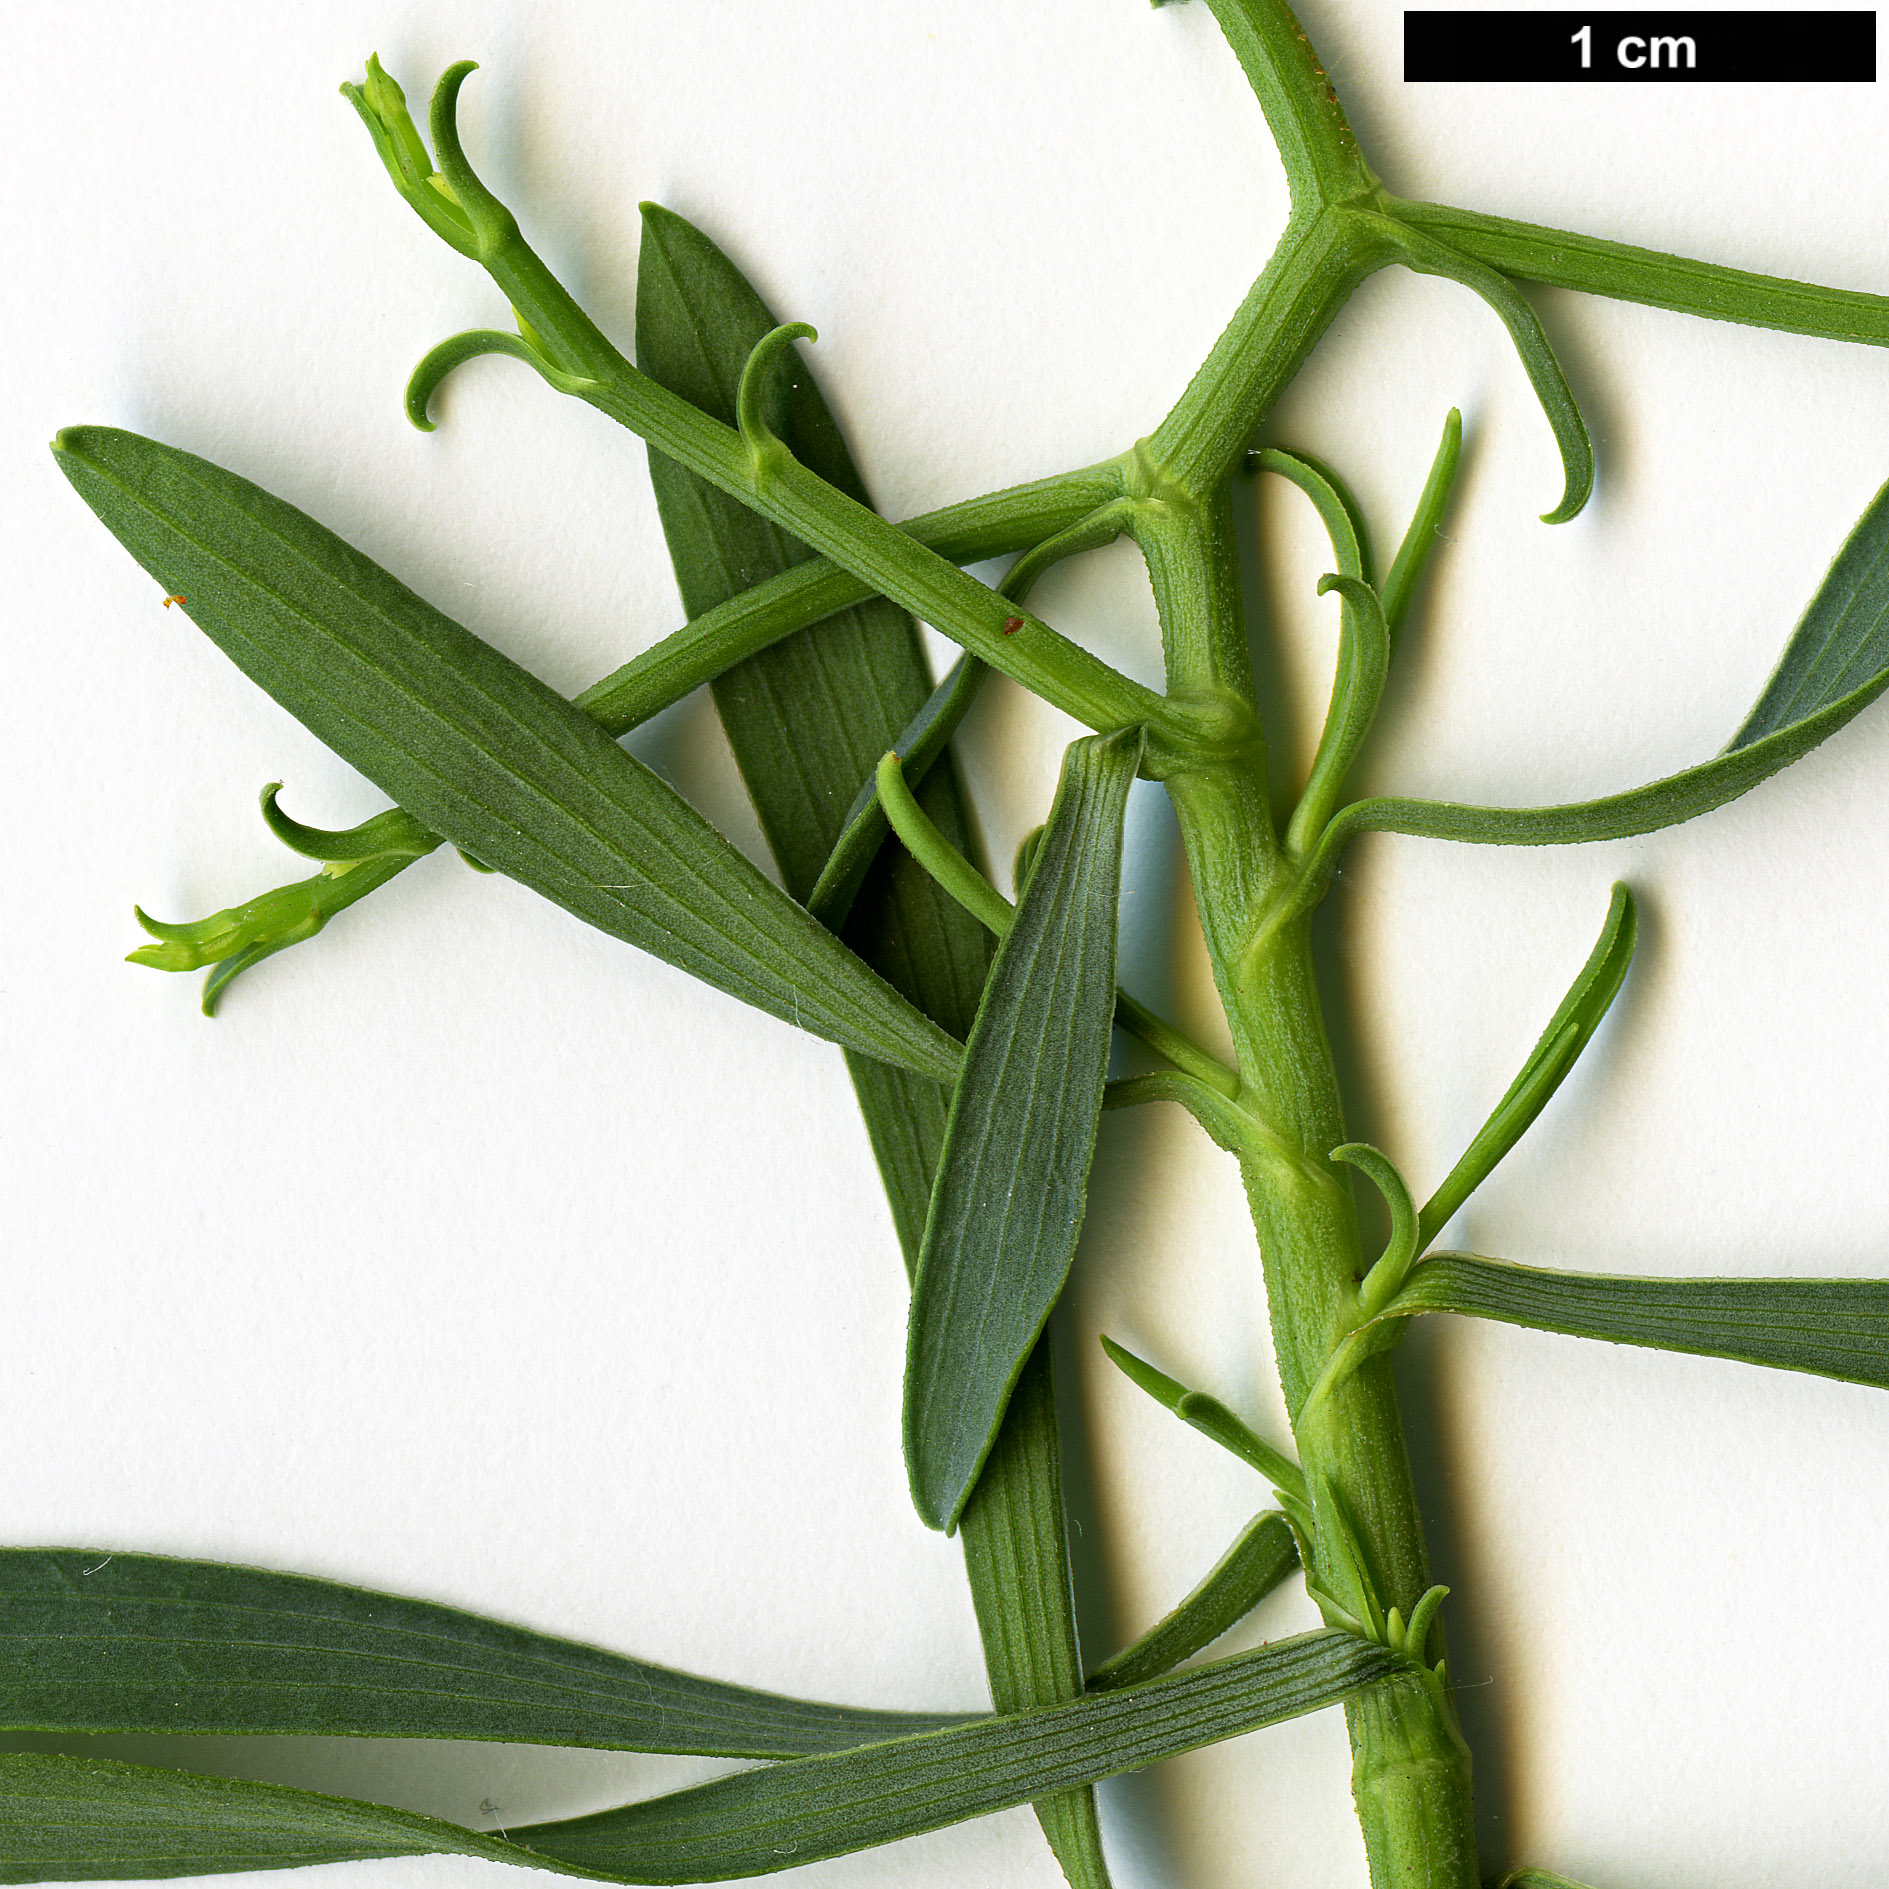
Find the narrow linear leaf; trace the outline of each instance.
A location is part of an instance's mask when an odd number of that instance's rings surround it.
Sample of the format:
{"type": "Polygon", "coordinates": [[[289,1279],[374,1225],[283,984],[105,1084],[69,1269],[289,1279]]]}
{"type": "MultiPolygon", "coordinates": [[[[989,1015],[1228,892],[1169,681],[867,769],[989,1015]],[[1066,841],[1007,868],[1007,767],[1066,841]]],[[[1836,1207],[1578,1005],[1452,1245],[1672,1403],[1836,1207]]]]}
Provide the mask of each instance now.
{"type": "MultiPolygon", "coordinates": [[[[1029,1354],[959,1529],[993,1701],[1000,1714],[1052,1706],[1080,1696],[1084,1688],[1071,1578],[1051,1348],[1046,1335],[1029,1354]]],[[[1035,1815],[1071,1889],[1108,1889],[1109,1879],[1093,1790],[1085,1785],[1036,1798],[1035,1815]]]]}
{"type": "Polygon", "coordinates": [[[1844,702],[1889,674],[1889,484],[1884,484],[1847,539],[1794,632],[1764,690],[1726,749],[1732,755],[1779,735],[1805,719],[1844,702]]]}
{"type": "Polygon", "coordinates": [[[1657,1279],[1547,1271],[1465,1253],[1438,1253],[1413,1268],[1393,1313],[1449,1312],[1571,1335],[1741,1361],[1876,1386],[1889,1386],[1889,1281],[1689,1278],[1657,1279]]]}
{"type": "Polygon", "coordinates": [[[1502,808],[1398,798],[1369,799],[1351,804],[1335,816],[1320,847],[1321,860],[1329,860],[1350,836],[1369,829],[1483,844],[1573,844],[1619,838],[1681,823],[1733,800],[1798,759],[1843,727],[1889,687],[1889,485],[1884,485],[1853,530],[1796,629],[1769,684],[1726,750],[1719,757],[1635,790],[1584,802],[1537,808],[1502,808]]]}
{"type": "Polygon", "coordinates": [[[908,1473],[919,1514],[933,1527],[953,1528],[976,1481],[1017,1378],[1067,1277],[1082,1219],[1110,1046],[1124,814],[1142,750],[1137,730],[1076,741],[1067,751],[1056,801],[1010,930],[998,948],[953,1099],[912,1300],[905,1386],[905,1438],[908,1473]]]}
{"type": "Polygon", "coordinates": [[[250,677],[422,823],[584,919],[787,1021],[940,1079],[956,1070],[956,1044],[772,885],[678,796],[578,709],[424,601],[324,527],[240,477],[187,453],[111,428],[62,431],[53,450],[77,491],[167,592],[188,595],[187,612],[250,677]]]}
{"type": "Polygon", "coordinates": [[[1328,580],[1318,585],[1321,596],[1334,586],[1341,589],[1341,625],[1328,710],[1303,793],[1288,830],[1287,849],[1300,854],[1325,823],[1349,765],[1368,728],[1384,683],[1390,652],[1389,634],[1380,612],[1374,624],[1358,600],[1359,589],[1369,585],[1371,562],[1357,504],[1333,472],[1302,456],[1273,447],[1248,456],[1249,469],[1284,477],[1310,499],[1327,531],[1339,576],[1351,582],[1340,588],[1328,580]]]}
{"type": "Polygon", "coordinates": [[[349,829],[339,831],[310,827],[288,816],[277,804],[281,783],[273,783],[260,794],[261,815],[274,836],[292,851],[325,864],[365,861],[391,853],[417,858],[437,848],[440,837],[426,830],[401,808],[391,808],[349,829]]]}
{"type": "Polygon", "coordinates": [[[1267,1480],[1301,1503],[1308,1497],[1301,1467],[1258,1435],[1226,1405],[1209,1394],[1188,1388],[1103,1334],[1100,1341],[1107,1357],[1139,1388],[1184,1421],[1265,1476],[1267,1480]]]}
{"type": "Polygon", "coordinates": [[[1298,488],[1311,502],[1325,528],[1339,571],[1371,582],[1372,562],[1364,519],[1355,497],[1332,469],[1309,456],[1278,447],[1268,447],[1248,453],[1245,465],[1250,474],[1266,473],[1283,478],[1298,488]]]}
{"type": "MultiPolygon", "coordinates": [[[[750,655],[794,634],[831,610],[862,600],[862,584],[818,559],[760,583],[689,623],[575,698],[576,704],[618,738],[750,655]]],[[[905,527],[919,541],[958,561],[973,562],[1055,536],[1074,516],[1089,510],[1105,473],[1096,470],[996,493],[909,521],[905,527]]],[[[216,963],[203,986],[203,1012],[213,1016],[219,996],[238,975],[310,934],[304,933],[250,946],[216,963]]],[[[344,908],[391,879],[411,859],[375,862],[373,877],[349,878],[346,896],[323,893],[326,915],[344,908]]],[[[965,658],[948,717],[960,712],[974,690],[975,658],[965,658]]],[[[840,900],[831,922],[818,896],[805,901],[832,930],[844,916],[845,900],[840,900]]],[[[934,726],[913,754],[916,772],[931,765],[924,747],[938,735],[934,726]]],[[[973,989],[960,1029],[967,1028],[977,995],[973,989]]],[[[922,924],[911,931],[916,942],[934,935],[922,924]]],[[[933,812],[940,825],[956,830],[944,811],[933,812]]],[[[470,866],[487,869],[469,853],[461,853],[470,866]]],[[[862,833],[856,847],[863,855],[869,835],[862,833]]]]}
{"type": "Polygon", "coordinates": [[[1502,1879],[1499,1889],[1585,1889],[1585,1886],[1558,1874],[1535,1868],[1523,1868],[1512,1873],[1502,1879]]]}
{"type": "MultiPolygon", "coordinates": [[[[791,894],[804,901],[820,871],[863,779],[931,691],[915,624],[905,610],[877,597],[840,612],[721,673],[710,686],[772,850],[791,894]]],[[[777,326],[762,300],[707,237],[670,211],[645,203],[638,269],[636,353],[643,372],[723,424],[733,424],[742,369],[756,343],[777,326]]],[[[694,619],[767,577],[812,559],[812,551],[777,524],[651,449],[651,478],[685,610],[694,619]]],[[[791,353],[762,389],[769,429],[827,482],[863,504],[868,496],[805,361],[791,353]]]]}
{"type": "Polygon", "coordinates": [[[1299,1563],[1296,1540],[1285,1516],[1272,1510],[1255,1517],[1197,1586],[1149,1631],[1096,1668],[1089,1680],[1090,1690],[1106,1690],[1152,1678],[1208,1646],[1252,1611],[1299,1563]]]}
{"type": "Polygon", "coordinates": [[[1392,647],[1394,653],[1409,608],[1440,535],[1441,520],[1446,511],[1460,459],[1462,440],[1461,412],[1453,407],[1447,416],[1439,445],[1412,517],[1382,586],[1381,597],[1392,647]]]}
{"type": "Polygon", "coordinates": [[[1436,1238],[1447,1221],[1516,1144],[1556,1092],[1607,1013],[1624,980],[1637,940],[1637,913],[1628,887],[1618,882],[1613,886],[1608,914],[1596,944],[1512,1084],[1419,1216],[1417,1248],[1420,1252],[1436,1238]]]}
{"type": "Polygon", "coordinates": [[[515,1864],[531,1860],[508,1845],[456,1825],[395,1809],[283,1787],[101,1760],[49,1755],[0,1753],[0,1883],[159,1879],[409,1855],[462,1854],[515,1864]]]}
{"type": "Polygon", "coordinates": [[[1399,220],[1429,233],[1508,276],[1714,319],[1858,343],[1889,345],[1889,297],[1827,287],[1748,272],[1614,241],[1436,204],[1401,201],[1394,208],[1399,220]]]}
{"type": "Polygon", "coordinates": [[[1371,1681],[1405,1669],[1399,1658],[1349,1635],[1328,1632],[1305,1635],[1207,1666],[1043,1710],[981,1721],[967,1727],[759,1769],[600,1816],[513,1833],[539,1855],[642,1881],[692,1881],[764,1873],[874,1846],[1138,1768],[1207,1743],[1324,1707],[1371,1681]]]}
{"type": "Polygon", "coordinates": [[[524,1630],[439,1605],[292,1574],[156,1556],[47,1549],[0,1549],[0,1729],[88,1733],[297,1734],[468,1739],[757,1758],[804,1755],[960,1722],[964,1716],[860,1710],[754,1691],[524,1630]]]}
{"type": "Polygon", "coordinates": [[[1339,591],[1346,605],[1334,684],[1325,722],[1306,786],[1288,827],[1287,848],[1301,856],[1327,824],[1332,807],[1374,721],[1388,674],[1392,646],[1381,603],[1370,584],[1342,573],[1328,573],[1318,581],[1318,594],[1339,591]]]}
{"type": "Polygon", "coordinates": [[[1582,510],[1592,490],[1594,475],[1593,447],[1575,397],[1536,313],[1513,281],[1472,254],[1394,217],[1385,219],[1383,233],[1389,236],[1405,265],[1413,271],[1452,279],[1478,295],[1503,322],[1553,433],[1563,465],[1564,493],[1556,506],[1542,516],[1547,523],[1567,522],[1582,510]]]}
{"type": "MultiPolygon", "coordinates": [[[[911,618],[879,598],[829,618],[725,671],[713,686],[717,709],[787,888],[954,1038],[968,1033],[995,947],[983,927],[945,896],[900,847],[884,848],[887,824],[871,795],[872,771],[889,738],[910,759],[926,811],[962,850],[973,844],[961,788],[945,746],[975,691],[982,664],[966,655],[935,691],[911,618]]],[[[1054,1703],[1082,1692],[1049,1350],[1038,1344],[960,1530],[994,1704],[1001,1713],[1054,1703]]],[[[730,260],[708,237],[674,214],[646,204],[637,293],[637,357],[644,372],[725,423],[734,422],[742,367],[777,319],[730,260]]],[[[653,452],[650,468],[681,593],[693,621],[704,622],[766,574],[804,568],[808,548],[711,485],[653,452]]],[[[947,1095],[936,1082],[852,1055],[850,1068],[910,1274],[915,1268],[946,1121],[947,1095]]],[[[805,365],[775,385],[774,429],[801,462],[837,488],[871,503],[813,376],[805,365]]],[[[1047,1839],[1074,1889],[1108,1889],[1093,1792],[1081,1788],[1035,1806],[1047,1839]]]]}
{"type": "Polygon", "coordinates": [[[516,1829],[504,1840],[412,1813],[283,1787],[96,1760],[21,1754],[0,1755],[0,1882],[25,1882],[167,1877],[408,1854],[458,1854],[631,1883],[694,1882],[764,1874],[890,1842],[1139,1768],[1219,1740],[1321,1709],[1407,1667],[1397,1655],[1347,1634],[1320,1631],[1190,1671],[1052,1708],[766,1767],[591,1817],[516,1829]]]}

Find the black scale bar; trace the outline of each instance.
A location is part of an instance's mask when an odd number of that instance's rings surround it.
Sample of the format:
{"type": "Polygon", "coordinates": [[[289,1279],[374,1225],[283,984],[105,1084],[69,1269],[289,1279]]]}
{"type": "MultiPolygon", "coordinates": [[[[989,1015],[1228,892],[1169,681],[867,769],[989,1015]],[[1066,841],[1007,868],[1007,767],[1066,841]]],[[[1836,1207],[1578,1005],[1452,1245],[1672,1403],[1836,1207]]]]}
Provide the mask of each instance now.
{"type": "Polygon", "coordinates": [[[1876,14],[1873,9],[1808,11],[1574,11],[1528,12],[1410,11],[1405,14],[1404,81],[1540,82],[1874,82],[1876,75],[1876,14]]]}

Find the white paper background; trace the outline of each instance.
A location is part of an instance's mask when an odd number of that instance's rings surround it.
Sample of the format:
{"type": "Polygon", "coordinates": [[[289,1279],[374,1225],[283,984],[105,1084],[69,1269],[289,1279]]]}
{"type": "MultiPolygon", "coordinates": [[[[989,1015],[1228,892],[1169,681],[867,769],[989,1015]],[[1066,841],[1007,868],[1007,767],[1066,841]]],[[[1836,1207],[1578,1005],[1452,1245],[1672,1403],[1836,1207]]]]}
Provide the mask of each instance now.
{"type": "MultiPolygon", "coordinates": [[[[820,326],[815,362],[883,507],[895,516],[1116,452],[1159,420],[1260,265],[1284,212],[1264,126],[1205,8],[1090,1],[662,5],[332,0],[285,10],[194,1],[14,13],[0,435],[4,523],[6,1369],[0,1376],[0,1536],[276,1565],[427,1596],[757,1685],[876,1704],[974,1708],[986,1697],[958,1552],[912,1516],[897,1448],[904,1283],[839,1056],[442,857],[237,986],[212,1027],[186,981],[125,968],[131,905],[193,917],[296,875],[253,811],[266,780],[300,818],[341,826],[383,804],[182,622],[65,487],[43,446],[60,423],[120,423],[217,458],[301,504],[560,688],[580,688],[679,620],[636,443],[503,361],[462,372],[429,439],[401,417],[403,376],[434,339],[504,313],[490,285],[404,210],[334,88],[375,47],[418,98],[453,57],[484,61],[464,100],[474,160],[612,334],[630,333],[639,197],[657,197],[712,229],[785,317],[820,326]]],[[[1418,1333],[1400,1368],[1481,1782],[1486,1865],[1538,1861],[1616,1889],[1864,1885],[1881,1880],[1889,1399],[1851,1387],[1452,1322],[1418,1333]]],[[[1508,1078],[1589,945],[1617,875],[1642,897],[1641,959],[1577,1078],[1458,1223],[1461,1244],[1541,1263],[1662,1273],[1883,1272],[1889,720],[1879,709],[1751,799],[1671,835],[1548,855],[1367,840],[1342,878],[1331,980],[1359,1129],[1432,1185],[1508,1078]]],[[[1889,468],[1889,357],[1546,292],[1536,298],[1597,436],[1598,496],[1570,527],[1535,524],[1560,490],[1551,441],[1495,319],[1456,287],[1386,273],[1358,294],[1267,430],[1339,466],[1391,545],[1452,402],[1470,435],[1457,506],[1366,772],[1369,786],[1526,803],[1624,787],[1711,753],[1741,718],[1823,568],[1889,468]]],[[[1847,286],[1889,290],[1889,125],[1874,87],[1404,87],[1395,5],[1308,1],[1304,16],[1387,183],[1399,190],[1847,286]]],[[[1250,1237],[1231,1166],[1175,1114],[1105,1123],[1091,1217],[1061,1332],[1085,1640],[1100,1655],[1172,1604],[1261,1500],[1251,1476],[1141,1400],[1099,1357],[1104,1328],[1283,1433],[1250,1237]]],[[[1103,1812],[1121,1887],[1363,1883],[1336,1713],[1108,1785],[1103,1812]]],[[[601,1806],[713,1770],[671,1759],[327,1743],[149,1752],[505,1824],[601,1806]]],[[[1129,981],[1210,1028],[1171,826],[1142,789],[1127,914],[1129,981]]],[[[1320,544],[1294,495],[1257,494],[1281,690],[1311,718],[1331,656],[1320,544]]],[[[808,1872],[809,1884],[1053,1884],[1057,1873],[1024,1811],[808,1872]]],[[[1043,815],[1064,725],[995,684],[965,731],[992,856],[1043,815]]],[[[1157,668],[1145,586],[1121,549],[1046,584],[1043,613],[1147,681],[1157,668]]],[[[756,833],[701,700],[631,742],[748,845],[756,833]]],[[[342,1865],[356,1885],[471,1882],[492,1865],[342,1865]]],[[[1311,1623],[1282,1593],[1230,1645],[1311,1623]]]]}

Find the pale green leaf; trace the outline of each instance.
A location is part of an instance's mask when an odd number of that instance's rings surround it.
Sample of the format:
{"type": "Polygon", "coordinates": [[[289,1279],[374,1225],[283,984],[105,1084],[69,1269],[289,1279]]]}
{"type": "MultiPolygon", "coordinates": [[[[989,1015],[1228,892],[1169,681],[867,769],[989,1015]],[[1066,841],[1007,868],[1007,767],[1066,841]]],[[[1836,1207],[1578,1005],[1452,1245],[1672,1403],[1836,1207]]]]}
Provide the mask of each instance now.
{"type": "Polygon", "coordinates": [[[1516,1078],[1441,1185],[1423,1207],[1419,1220],[1418,1251],[1433,1241],[1449,1219],[1514,1146],[1558,1089],[1607,1013],[1625,977],[1637,940],[1637,915],[1630,892],[1623,883],[1614,884],[1609,910],[1598,940],[1516,1078]]]}

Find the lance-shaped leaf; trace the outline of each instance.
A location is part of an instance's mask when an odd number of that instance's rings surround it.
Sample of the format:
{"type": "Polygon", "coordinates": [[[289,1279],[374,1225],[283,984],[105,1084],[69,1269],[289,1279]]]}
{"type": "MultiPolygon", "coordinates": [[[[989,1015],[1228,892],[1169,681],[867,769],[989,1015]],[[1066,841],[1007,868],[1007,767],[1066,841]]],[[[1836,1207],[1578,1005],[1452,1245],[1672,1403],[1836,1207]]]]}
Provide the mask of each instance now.
{"type": "Polygon", "coordinates": [[[699,1677],[433,1604],[292,1574],[145,1555],[16,1548],[0,1552],[0,1729],[90,1733],[295,1734],[468,1739],[748,1757],[799,1756],[958,1723],[963,1716],[862,1710],[781,1696],[699,1677]]]}
{"type": "Polygon", "coordinates": [[[250,677],[423,824],[584,919],[781,1018],[862,1051],[945,1079],[956,1069],[957,1045],[767,880],[669,788],[577,708],[419,597],[319,523],[236,475],[174,448],[111,428],[62,431],[53,448],[64,472],[115,535],[250,677]]]}
{"type": "Polygon", "coordinates": [[[1415,1267],[1390,1311],[1398,1317],[1418,1312],[1449,1312],[1571,1335],[1741,1361],[1877,1386],[1889,1386],[1889,1281],[1850,1279],[1643,1278],[1547,1271],[1468,1254],[1439,1252],[1415,1267]]]}
{"type": "Polygon", "coordinates": [[[1417,1251],[1429,1246],[1460,1206],[1502,1160],[1544,1108],[1580,1056],[1619,991],[1634,952],[1638,917],[1628,887],[1615,883],[1605,924],[1594,948],[1512,1084],[1441,1185],[1422,1209],[1418,1224],[1417,1251]]]}
{"type": "Polygon", "coordinates": [[[1106,1690],[1141,1681],[1166,1671],[1210,1644],[1251,1612],[1299,1563],[1296,1539],[1284,1515],[1270,1510],[1254,1518],[1196,1587],[1149,1631],[1096,1668],[1089,1681],[1091,1690],[1106,1690]]]}
{"type": "Polygon", "coordinates": [[[1185,1751],[1323,1708],[1380,1679],[1409,1670],[1399,1655],[1346,1634],[1319,1631],[1193,1670],[1053,1707],[753,1770],[595,1816],[515,1829],[502,1839],[415,1814],[289,1788],[95,1760],[23,1754],[0,1755],[0,1882],[69,1881],[171,1876],[408,1854],[455,1853],[632,1883],[677,1883],[760,1875],[894,1841],[1148,1765],[1185,1751]]]}
{"type": "Polygon", "coordinates": [[[1367,829],[1489,844],[1564,844],[1615,839],[1683,822],[1734,799],[1807,753],[1855,717],[1889,687],[1889,485],[1885,485],[1859,520],[1799,623],[1769,684],[1725,751],[1717,758],[1632,791],[1584,802],[1536,808],[1503,808],[1399,798],[1372,798],[1344,807],[1327,828],[1308,880],[1316,880],[1348,838],[1367,829]]]}
{"type": "MultiPolygon", "coordinates": [[[[888,740],[918,753],[925,807],[960,847],[972,843],[961,789],[945,745],[981,667],[968,655],[935,693],[912,619],[894,605],[876,598],[836,614],[726,670],[713,684],[716,707],[788,890],[844,935],[855,950],[955,1038],[969,1031],[993,950],[988,934],[898,847],[882,848],[887,823],[860,810],[888,740]],[[833,872],[837,845],[847,856],[825,904],[815,884],[833,872]]],[[[1054,1394],[1048,1348],[1038,1345],[960,1531],[994,1702],[1001,1713],[1054,1703],[1083,1690],[1069,1571],[1054,1394]]],[[[646,204],[637,285],[637,360],[645,373],[727,425],[735,422],[741,373],[756,345],[778,322],[726,254],[674,213],[646,204]]],[[[767,574],[799,568],[812,554],[784,530],[653,451],[650,471],[684,606],[698,623],[767,574]]],[[[910,1274],[915,1267],[946,1120],[946,1095],[936,1082],[852,1055],[848,1061],[910,1274]]],[[[868,496],[811,371],[775,379],[773,426],[804,466],[864,503],[868,496]]],[[[1049,1842],[1074,1889],[1104,1889],[1107,1879],[1093,1795],[1084,1789],[1047,1799],[1035,1808],[1049,1842]]]]}
{"type": "Polygon", "coordinates": [[[1063,1286],[1080,1230],[1110,1048],[1124,814],[1142,750],[1138,730],[1080,740],[1068,748],[1056,800],[1011,928],[998,948],[953,1099],[913,1294],[905,1385],[905,1448],[913,1496],[921,1516],[933,1527],[953,1528],[977,1479],[1016,1380],[1063,1286]]]}

